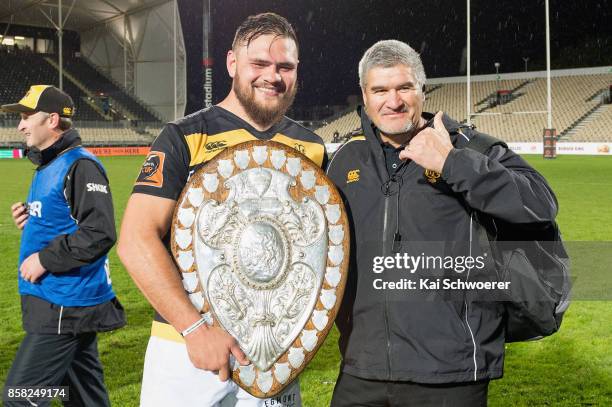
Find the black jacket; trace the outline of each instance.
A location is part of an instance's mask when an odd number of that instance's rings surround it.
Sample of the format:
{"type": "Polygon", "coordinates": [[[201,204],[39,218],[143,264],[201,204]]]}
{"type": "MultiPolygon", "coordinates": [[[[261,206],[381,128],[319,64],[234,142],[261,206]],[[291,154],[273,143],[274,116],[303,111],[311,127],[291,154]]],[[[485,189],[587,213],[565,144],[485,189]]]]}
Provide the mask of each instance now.
{"type": "MultiPolygon", "coordinates": [[[[43,267],[51,273],[62,273],[87,264],[101,257],[111,249],[116,240],[113,206],[108,179],[96,163],[87,159],[76,160],[64,180],[64,195],[71,211],[71,216],[78,222],[78,229],[72,234],[59,236],[39,252],[39,258],[43,267]],[[108,194],[91,193],[88,187],[89,183],[107,186],[108,194]]],[[[42,334],[71,334],[106,331],[122,327],[126,324],[123,307],[116,298],[98,305],[86,307],[63,307],[29,295],[25,295],[21,297],[23,327],[26,332],[42,334]]],[[[81,145],[81,139],[76,129],[70,129],[65,132],[60,139],[51,146],[43,150],[30,150],[26,155],[37,167],[37,171],[43,168],[68,149],[81,145]]]]}
{"type": "MultiPolygon", "coordinates": [[[[555,219],[557,209],[556,200],[545,179],[516,154],[501,146],[494,146],[484,155],[472,150],[463,148],[476,131],[445,116],[443,120],[455,147],[448,156],[441,175],[428,172],[413,162],[408,162],[392,177],[388,173],[381,143],[368,117],[361,113],[363,136],[354,137],[337,151],[329,165],[328,174],[339,188],[345,200],[352,228],[351,266],[343,303],[336,322],[341,334],[342,369],[346,373],[366,379],[436,383],[462,382],[498,378],[503,375],[504,335],[502,322],[503,308],[499,302],[476,301],[468,291],[375,289],[380,280],[391,281],[430,279],[448,277],[465,280],[476,278],[478,274],[473,270],[461,272],[435,267],[421,269],[413,274],[404,269],[374,273],[373,264],[376,256],[393,256],[396,252],[414,255],[450,256],[483,255],[477,242],[472,212],[483,213],[501,221],[525,225],[544,224],[555,219]]],[[[423,117],[429,120],[434,116],[424,112],[423,117]]]]}

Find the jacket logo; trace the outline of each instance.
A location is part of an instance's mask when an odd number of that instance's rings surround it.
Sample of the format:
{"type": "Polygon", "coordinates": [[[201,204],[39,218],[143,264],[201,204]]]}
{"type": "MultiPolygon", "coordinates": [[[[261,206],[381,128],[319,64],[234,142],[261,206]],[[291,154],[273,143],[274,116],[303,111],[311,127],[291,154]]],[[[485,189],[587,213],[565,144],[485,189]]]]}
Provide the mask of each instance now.
{"type": "Polygon", "coordinates": [[[108,194],[107,185],[103,185],[94,183],[88,183],[86,184],[87,190],[87,192],[101,192],[105,194],[108,194]]]}
{"type": "Polygon", "coordinates": [[[225,140],[219,140],[221,141],[217,141],[206,143],[205,146],[206,150],[210,152],[210,151],[214,151],[226,148],[227,144],[225,140]]]}
{"type": "Polygon", "coordinates": [[[440,178],[441,174],[432,170],[430,170],[426,169],[424,173],[424,174],[427,179],[427,181],[433,184],[435,184],[438,180],[440,178]]]}
{"type": "Polygon", "coordinates": [[[294,144],[294,149],[298,151],[303,154],[305,154],[306,150],[304,145],[297,143],[294,144]]]}
{"type": "Polygon", "coordinates": [[[360,175],[360,170],[358,169],[353,169],[355,170],[350,170],[347,174],[347,181],[345,182],[349,183],[359,181],[360,175]]]}
{"type": "Polygon", "coordinates": [[[151,186],[159,188],[163,187],[163,169],[165,157],[165,153],[156,151],[151,151],[147,157],[141,169],[141,171],[136,181],[135,185],[142,185],[151,186]]]}

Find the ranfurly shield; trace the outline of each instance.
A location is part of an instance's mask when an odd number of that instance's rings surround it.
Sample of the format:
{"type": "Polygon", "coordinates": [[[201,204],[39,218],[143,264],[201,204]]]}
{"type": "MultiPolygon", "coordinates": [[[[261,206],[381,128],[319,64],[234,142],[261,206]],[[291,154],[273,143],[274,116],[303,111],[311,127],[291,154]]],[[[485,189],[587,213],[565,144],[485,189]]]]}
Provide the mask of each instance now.
{"type": "Polygon", "coordinates": [[[234,362],[232,379],[251,394],[258,397],[269,397],[278,393],[291,383],[314,356],[330,330],[341,302],[347,275],[349,250],[349,231],[347,218],[339,193],[321,169],[298,151],[276,142],[251,141],[226,149],[192,175],[179,199],[172,223],[172,253],[181,271],[192,301],[209,323],[221,327],[235,337],[252,364],[243,367],[234,362]]]}

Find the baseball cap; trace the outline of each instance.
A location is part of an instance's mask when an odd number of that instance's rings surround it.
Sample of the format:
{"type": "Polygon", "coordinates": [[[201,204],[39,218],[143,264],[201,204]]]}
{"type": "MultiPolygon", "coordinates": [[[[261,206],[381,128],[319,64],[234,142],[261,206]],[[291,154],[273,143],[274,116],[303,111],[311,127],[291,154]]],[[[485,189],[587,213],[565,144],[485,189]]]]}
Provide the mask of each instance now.
{"type": "Polygon", "coordinates": [[[63,117],[71,118],[75,112],[74,104],[71,97],[56,87],[49,85],[32,85],[26,94],[18,103],[2,105],[0,108],[5,111],[20,113],[33,113],[41,111],[48,113],[56,113],[63,117]]]}

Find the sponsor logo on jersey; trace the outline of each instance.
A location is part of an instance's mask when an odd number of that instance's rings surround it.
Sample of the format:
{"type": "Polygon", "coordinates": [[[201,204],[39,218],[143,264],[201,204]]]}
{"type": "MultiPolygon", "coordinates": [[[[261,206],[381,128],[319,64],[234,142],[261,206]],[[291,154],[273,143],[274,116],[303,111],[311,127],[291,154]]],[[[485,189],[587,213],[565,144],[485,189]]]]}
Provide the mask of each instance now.
{"type": "Polygon", "coordinates": [[[294,145],[294,149],[300,152],[300,153],[304,154],[306,153],[306,149],[304,145],[299,143],[295,143],[294,145]]]}
{"type": "Polygon", "coordinates": [[[42,217],[42,202],[38,201],[35,201],[28,203],[27,208],[29,215],[35,217],[42,217]]]}
{"type": "Polygon", "coordinates": [[[101,192],[105,194],[109,193],[108,192],[107,187],[109,186],[100,184],[92,183],[88,183],[86,184],[87,192],[101,192]]]}
{"type": "Polygon", "coordinates": [[[216,141],[210,142],[205,144],[205,147],[208,152],[217,151],[223,149],[227,147],[227,142],[224,140],[218,140],[220,141],[216,141]]]}
{"type": "Polygon", "coordinates": [[[136,181],[135,185],[142,185],[160,188],[163,186],[163,169],[165,157],[165,153],[156,151],[151,151],[148,155],[141,169],[141,171],[136,181]]]}
{"type": "Polygon", "coordinates": [[[347,183],[351,183],[354,182],[359,181],[360,175],[360,171],[359,169],[356,169],[348,171],[347,176],[347,183]]]}

